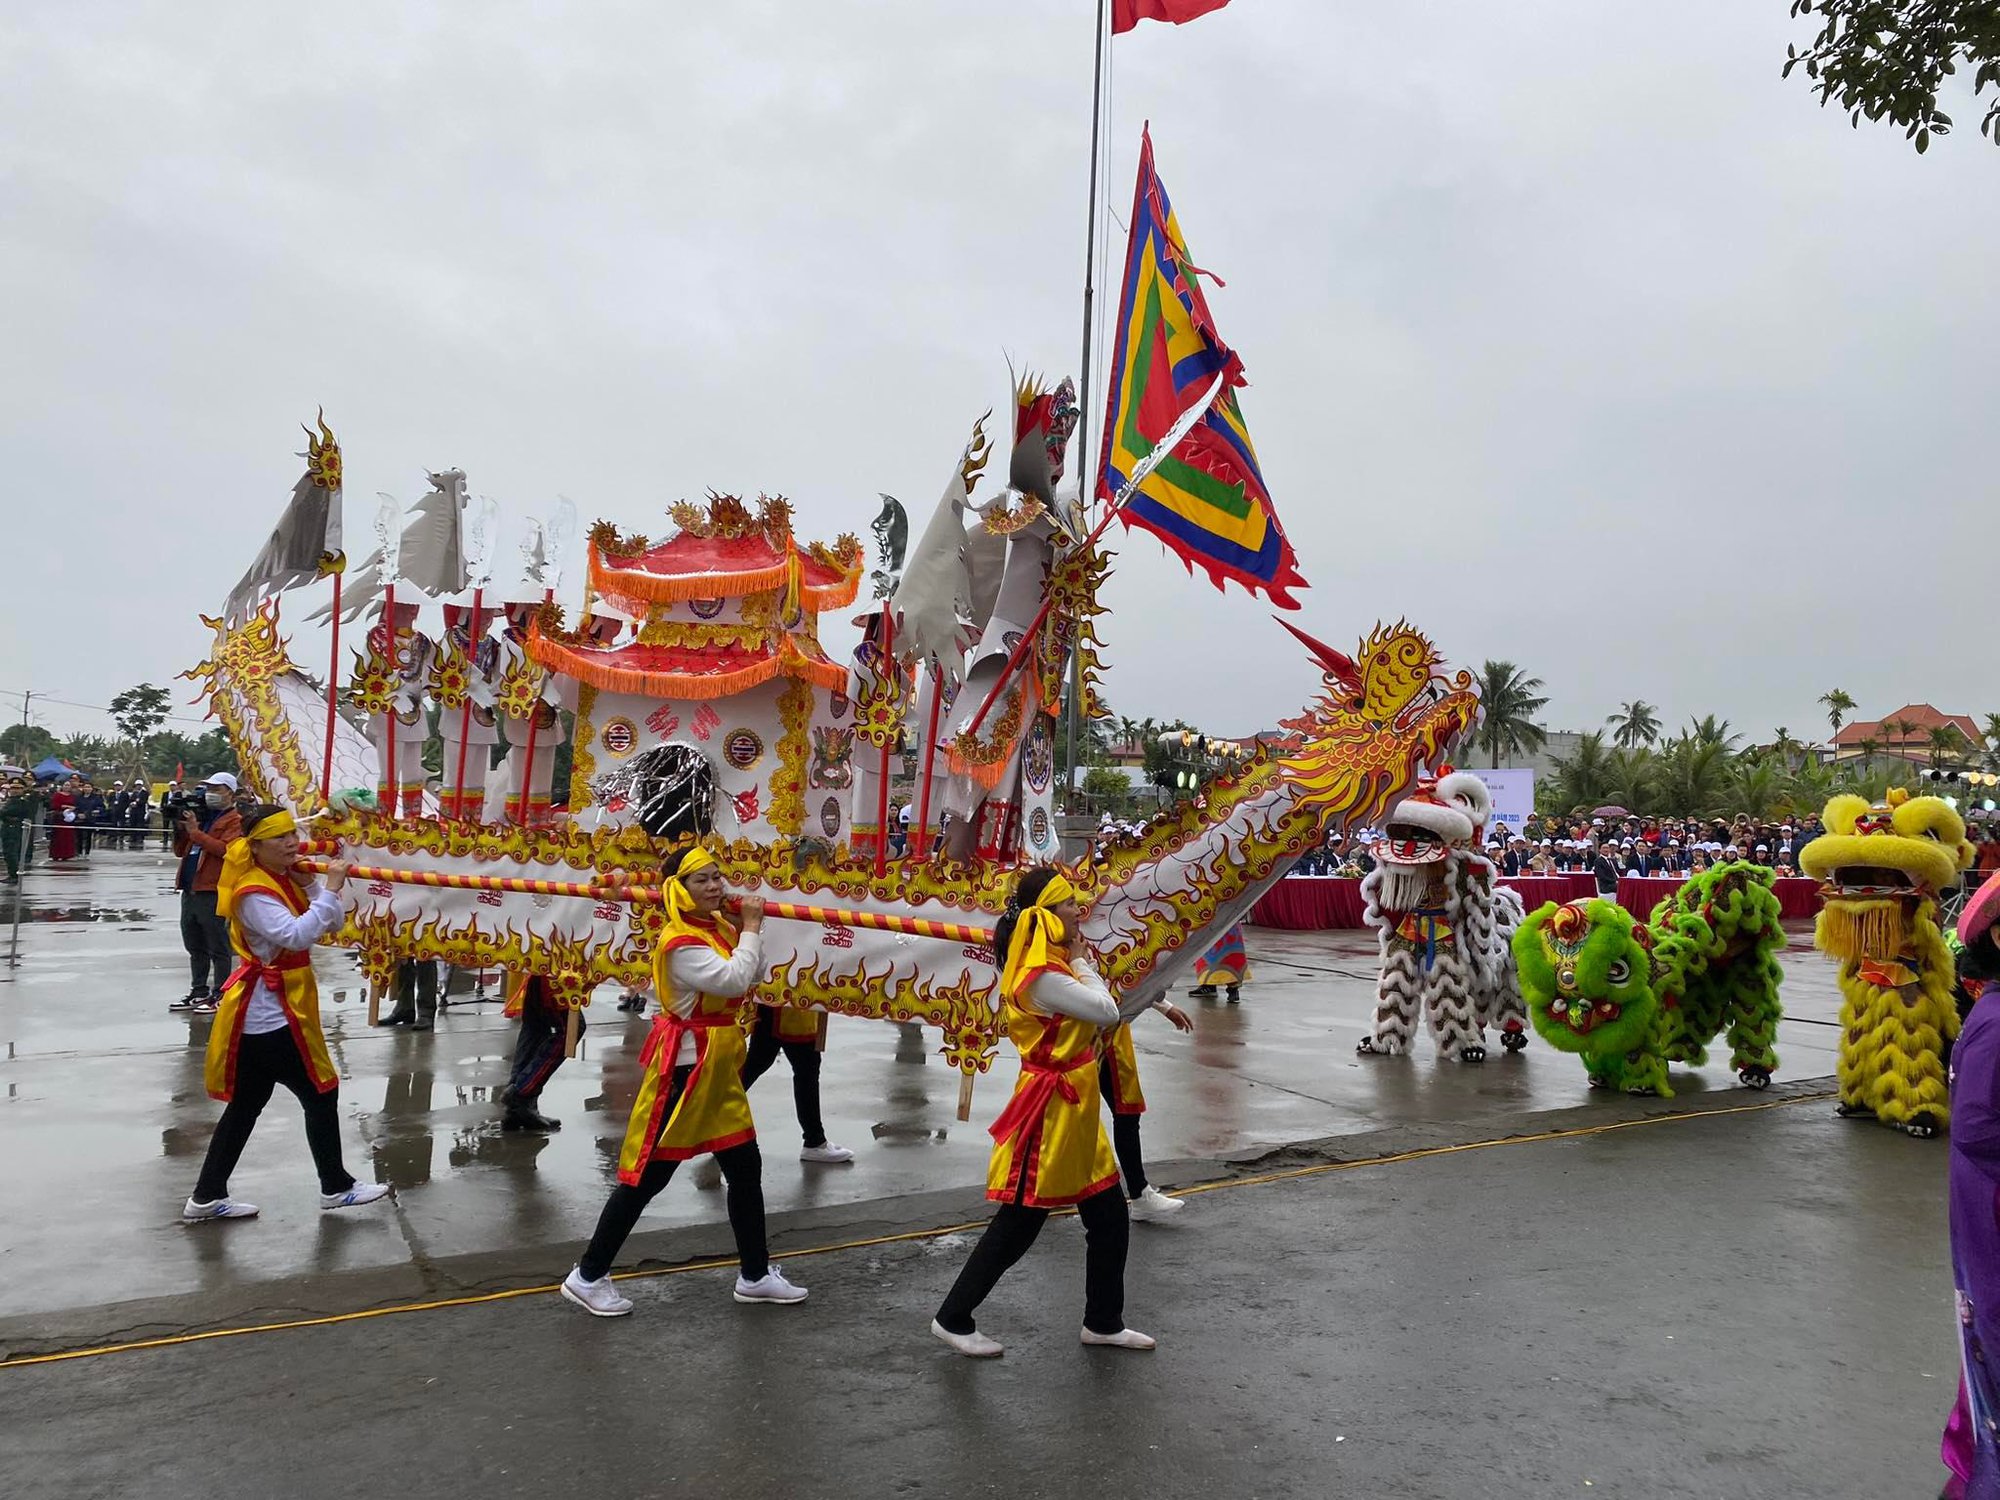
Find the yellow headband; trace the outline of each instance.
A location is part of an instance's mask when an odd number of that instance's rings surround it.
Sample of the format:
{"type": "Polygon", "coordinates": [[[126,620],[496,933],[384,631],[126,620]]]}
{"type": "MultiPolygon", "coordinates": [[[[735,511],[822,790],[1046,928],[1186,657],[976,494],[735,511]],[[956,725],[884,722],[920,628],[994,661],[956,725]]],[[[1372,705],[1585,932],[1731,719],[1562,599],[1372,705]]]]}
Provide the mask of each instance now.
{"type": "Polygon", "coordinates": [[[266,816],[229,844],[218,879],[217,894],[217,912],[226,919],[232,914],[236,890],[253,866],[252,842],[278,837],[297,830],[297,824],[292,812],[280,809],[266,816]]]}
{"type": "Polygon", "coordinates": [[[695,846],[686,853],[675,873],[662,881],[662,892],[666,913],[668,931],[686,928],[686,918],[695,908],[695,901],[685,882],[686,878],[706,868],[714,867],[718,864],[714,857],[706,848],[695,846]]]}
{"type": "Polygon", "coordinates": [[[1076,888],[1063,874],[1057,873],[1040,892],[1033,905],[1023,910],[1012,934],[1005,958],[1001,981],[1002,995],[1008,999],[1017,998],[1022,988],[1041,972],[1053,966],[1049,948],[1063,944],[1067,935],[1062,922],[1053,911],[1054,907],[1077,896],[1076,888]]]}
{"type": "Polygon", "coordinates": [[[268,815],[246,831],[243,836],[247,841],[258,841],[297,831],[297,823],[291,811],[280,809],[268,815]]]}

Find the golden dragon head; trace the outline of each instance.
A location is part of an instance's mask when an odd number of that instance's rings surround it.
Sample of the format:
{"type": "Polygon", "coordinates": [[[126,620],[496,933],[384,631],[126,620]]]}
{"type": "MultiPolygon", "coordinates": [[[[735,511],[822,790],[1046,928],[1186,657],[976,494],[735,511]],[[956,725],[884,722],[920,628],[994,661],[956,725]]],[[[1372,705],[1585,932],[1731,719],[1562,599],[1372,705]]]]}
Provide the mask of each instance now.
{"type": "Polygon", "coordinates": [[[1323,691],[1302,717],[1281,723],[1304,737],[1302,749],[1279,762],[1304,806],[1323,811],[1328,822],[1338,827],[1377,821],[1394,801],[1407,792],[1422,770],[1440,761],[1477,717],[1478,699],[1470,672],[1448,675],[1429,639],[1401,620],[1394,627],[1377,626],[1351,658],[1286,625],[1310,650],[1323,669],[1323,691]]]}
{"type": "Polygon", "coordinates": [[[1898,958],[1908,943],[1915,915],[1970,865],[1973,855],[1961,816],[1944,800],[1930,796],[1913,797],[1898,787],[1879,805],[1853,794],[1834,796],[1822,813],[1827,832],[1808,843],[1799,855],[1803,872],[1824,883],[1826,899],[1816,929],[1816,945],[1836,958],[1884,960],[1898,958]]]}

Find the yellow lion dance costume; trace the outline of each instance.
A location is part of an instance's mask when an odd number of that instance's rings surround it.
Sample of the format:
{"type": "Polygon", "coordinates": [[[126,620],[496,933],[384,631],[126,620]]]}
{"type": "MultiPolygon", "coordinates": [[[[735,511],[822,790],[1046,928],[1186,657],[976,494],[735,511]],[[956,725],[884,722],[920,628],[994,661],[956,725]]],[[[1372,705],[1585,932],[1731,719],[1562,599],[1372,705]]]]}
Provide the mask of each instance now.
{"type": "Polygon", "coordinates": [[[1880,806],[1854,795],[1835,796],[1823,811],[1827,832],[1800,851],[1804,872],[1825,883],[1825,903],[1817,922],[1815,946],[1840,962],[1842,1037],[1837,1068],[1841,1116],[1871,1116],[1918,1137],[1931,1137],[1948,1126],[1949,1109],[1944,1050],[1961,1025],[1953,993],[1955,964],[1938,925],[1939,897],[1974,858],[1961,817],[1942,798],[1915,797],[1897,788],[1880,806]]]}

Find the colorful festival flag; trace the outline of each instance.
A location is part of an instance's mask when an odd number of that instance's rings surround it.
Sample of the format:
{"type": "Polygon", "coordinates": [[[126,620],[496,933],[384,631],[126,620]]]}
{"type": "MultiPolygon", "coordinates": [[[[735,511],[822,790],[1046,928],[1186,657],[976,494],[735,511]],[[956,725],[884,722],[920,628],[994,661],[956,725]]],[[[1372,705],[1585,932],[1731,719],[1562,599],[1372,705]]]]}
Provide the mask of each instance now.
{"type": "Polygon", "coordinates": [[[1133,29],[1141,19],[1180,24],[1223,7],[1229,0],[1112,0],[1112,32],[1119,33],[1133,29]]]}
{"type": "Polygon", "coordinates": [[[1154,533],[1192,569],[1199,563],[1219,589],[1231,578],[1253,592],[1262,591],[1280,608],[1297,608],[1289,590],[1305,586],[1290,545],[1277,519],[1234,393],[1244,381],[1241,360],[1218,336],[1168,197],[1155,169],[1148,131],[1142,145],[1116,331],[1097,498],[1111,502],[1179,421],[1207,401],[1219,378],[1222,388],[1181,441],[1142,480],[1117,513],[1128,526],[1140,526],[1154,533]]]}

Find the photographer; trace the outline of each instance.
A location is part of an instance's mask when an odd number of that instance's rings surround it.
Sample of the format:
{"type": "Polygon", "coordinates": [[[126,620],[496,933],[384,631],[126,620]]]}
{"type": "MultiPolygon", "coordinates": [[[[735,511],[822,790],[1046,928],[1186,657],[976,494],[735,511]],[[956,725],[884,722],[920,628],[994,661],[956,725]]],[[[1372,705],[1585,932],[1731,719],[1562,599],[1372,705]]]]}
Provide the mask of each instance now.
{"type": "Polygon", "coordinates": [[[199,803],[184,798],[178,826],[186,851],[176,872],[176,887],[181,893],[181,937],[190,960],[193,985],[188,995],[168,1008],[213,1014],[234,964],[227,922],[218,912],[217,889],[230,841],[241,835],[242,822],[236,808],[236,778],[224,771],[204,780],[199,803]]]}

